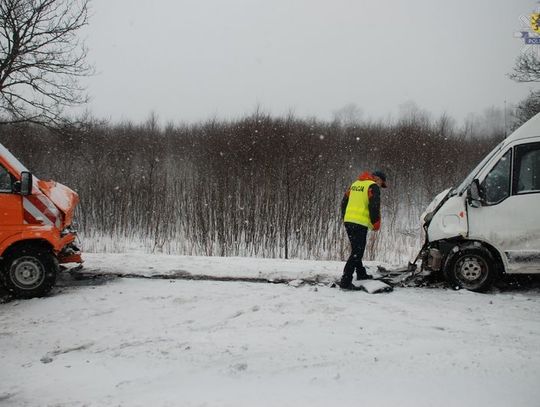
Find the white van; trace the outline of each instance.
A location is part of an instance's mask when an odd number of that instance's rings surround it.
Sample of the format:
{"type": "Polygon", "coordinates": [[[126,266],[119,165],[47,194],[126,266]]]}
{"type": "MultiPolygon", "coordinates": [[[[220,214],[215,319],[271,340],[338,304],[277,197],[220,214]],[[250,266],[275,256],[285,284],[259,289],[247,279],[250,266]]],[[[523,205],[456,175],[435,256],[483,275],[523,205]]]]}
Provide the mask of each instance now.
{"type": "Polygon", "coordinates": [[[501,274],[540,274],[540,114],[537,114],[513,133],[488,154],[457,188],[447,190],[438,195],[422,215],[422,223],[427,236],[422,255],[422,268],[433,271],[443,271],[448,281],[454,286],[476,291],[486,291],[501,274]]]}

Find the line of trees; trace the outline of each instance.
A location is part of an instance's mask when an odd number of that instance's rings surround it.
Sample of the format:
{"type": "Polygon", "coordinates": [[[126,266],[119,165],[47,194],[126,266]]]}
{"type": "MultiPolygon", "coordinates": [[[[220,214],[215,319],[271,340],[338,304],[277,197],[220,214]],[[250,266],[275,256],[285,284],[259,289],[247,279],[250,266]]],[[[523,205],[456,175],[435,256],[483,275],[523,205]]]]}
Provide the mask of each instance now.
{"type": "Polygon", "coordinates": [[[348,253],[348,243],[341,225],[339,206],[344,191],[363,169],[381,168],[387,172],[390,186],[383,194],[383,228],[379,234],[372,234],[367,256],[389,261],[404,261],[416,250],[421,238],[418,220],[421,211],[437,192],[458,182],[490,148],[505,136],[485,137],[458,129],[447,116],[434,120],[423,114],[413,113],[391,123],[375,122],[343,123],[301,119],[292,116],[275,118],[258,111],[248,117],[232,121],[212,120],[201,124],[160,126],[153,115],[145,124],[112,124],[88,120],[82,127],[64,129],[59,133],[28,124],[14,124],[1,127],[0,141],[10,149],[41,179],[52,178],[69,186],[80,194],[81,202],[77,213],[84,248],[88,251],[126,250],[135,245],[146,250],[177,254],[332,259],[341,259],[348,253]]]}

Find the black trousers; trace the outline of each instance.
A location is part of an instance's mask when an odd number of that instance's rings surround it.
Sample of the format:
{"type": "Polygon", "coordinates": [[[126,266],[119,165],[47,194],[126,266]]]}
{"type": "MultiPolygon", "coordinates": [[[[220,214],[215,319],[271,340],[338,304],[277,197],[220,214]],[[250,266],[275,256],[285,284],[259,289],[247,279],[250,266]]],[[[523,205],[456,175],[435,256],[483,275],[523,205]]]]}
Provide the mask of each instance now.
{"type": "Polygon", "coordinates": [[[346,263],[341,281],[341,285],[342,287],[350,285],[352,281],[355,270],[358,279],[362,279],[367,274],[362,262],[363,257],[366,245],[368,228],[365,226],[353,223],[345,222],[345,226],[351,245],[351,254],[346,263]]]}

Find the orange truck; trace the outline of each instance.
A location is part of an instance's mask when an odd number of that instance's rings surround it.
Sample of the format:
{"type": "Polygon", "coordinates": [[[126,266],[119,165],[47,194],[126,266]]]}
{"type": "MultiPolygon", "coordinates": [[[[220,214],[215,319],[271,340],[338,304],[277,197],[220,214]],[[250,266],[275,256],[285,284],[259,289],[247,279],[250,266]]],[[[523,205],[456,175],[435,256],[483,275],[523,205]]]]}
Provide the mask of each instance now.
{"type": "Polygon", "coordinates": [[[77,237],[73,225],[74,210],[79,201],[78,194],[62,184],[52,181],[43,181],[32,175],[9,150],[0,144],[0,279],[6,289],[18,297],[27,298],[42,296],[49,292],[55,283],[60,263],[82,263],[81,253],[74,243],[77,237]]]}

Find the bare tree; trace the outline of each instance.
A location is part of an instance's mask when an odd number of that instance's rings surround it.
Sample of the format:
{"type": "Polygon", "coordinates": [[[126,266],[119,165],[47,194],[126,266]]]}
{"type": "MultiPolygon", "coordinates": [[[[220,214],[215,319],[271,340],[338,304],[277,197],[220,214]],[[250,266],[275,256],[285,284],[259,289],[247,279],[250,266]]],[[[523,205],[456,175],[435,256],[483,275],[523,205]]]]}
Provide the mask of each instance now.
{"type": "Polygon", "coordinates": [[[512,127],[517,128],[535,115],[540,113],[540,91],[531,91],[527,97],[517,104],[513,113],[514,118],[515,120],[512,127]]]}
{"type": "Polygon", "coordinates": [[[333,112],[334,121],[342,125],[348,126],[352,126],[359,123],[362,119],[363,113],[362,109],[354,103],[349,103],[344,106],[334,111],[333,112]]]}
{"type": "Polygon", "coordinates": [[[469,113],[465,119],[465,123],[464,134],[467,136],[471,136],[475,138],[495,138],[500,140],[506,137],[508,123],[507,122],[506,113],[505,109],[492,106],[483,110],[483,113],[469,113]]]}
{"type": "Polygon", "coordinates": [[[55,126],[65,122],[63,115],[66,107],[82,104],[87,101],[85,90],[79,83],[79,79],[92,73],[92,68],[85,62],[87,51],[83,43],[77,36],[78,31],[88,23],[88,0],[0,0],[0,124],[23,122],[30,122],[44,125],[55,126]]]}
{"type": "Polygon", "coordinates": [[[540,60],[536,54],[530,53],[526,53],[519,56],[516,60],[513,73],[508,76],[512,79],[518,82],[540,82],[540,60]]]}

